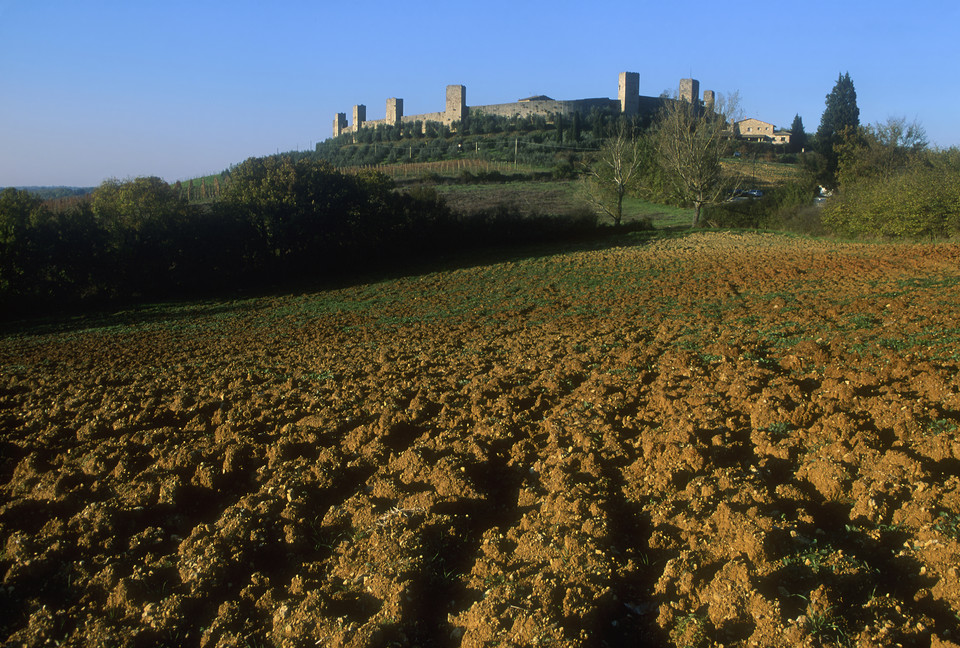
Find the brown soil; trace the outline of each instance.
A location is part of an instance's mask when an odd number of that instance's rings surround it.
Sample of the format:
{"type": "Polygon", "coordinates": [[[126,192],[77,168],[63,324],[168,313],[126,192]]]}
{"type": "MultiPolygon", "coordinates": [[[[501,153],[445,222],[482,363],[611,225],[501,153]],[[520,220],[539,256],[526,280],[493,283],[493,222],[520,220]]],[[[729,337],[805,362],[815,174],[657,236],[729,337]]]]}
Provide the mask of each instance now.
{"type": "Polygon", "coordinates": [[[956,646],[960,639],[960,245],[851,246],[764,235],[702,234],[648,244],[569,253],[313,294],[154,308],[61,328],[6,334],[0,342],[0,637],[2,645],[145,646],[604,646],[956,646]]]}

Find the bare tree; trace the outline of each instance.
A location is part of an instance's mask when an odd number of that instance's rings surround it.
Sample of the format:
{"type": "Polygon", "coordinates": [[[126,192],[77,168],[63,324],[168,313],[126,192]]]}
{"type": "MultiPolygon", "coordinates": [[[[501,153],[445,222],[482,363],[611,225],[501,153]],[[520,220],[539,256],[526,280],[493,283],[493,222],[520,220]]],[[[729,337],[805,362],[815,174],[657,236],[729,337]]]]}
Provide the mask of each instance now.
{"type": "Polygon", "coordinates": [[[929,144],[924,127],[918,121],[908,122],[905,117],[891,117],[885,122],[845,131],[835,147],[838,157],[837,179],[841,188],[847,188],[863,180],[875,178],[888,180],[902,173],[912,165],[923,165],[929,144]]]}
{"type": "Polygon", "coordinates": [[[889,147],[902,149],[912,152],[919,152],[928,148],[929,144],[925,129],[916,119],[908,123],[906,117],[889,117],[886,122],[873,124],[870,128],[874,134],[879,144],[889,147]]]}
{"type": "Polygon", "coordinates": [[[695,209],[692,227],[699,226],[703,206],[717,203],[738,185],[738,179],[724,170],[721,160],[725,147],[725,141],[731,134],[728,121],[734,118],[738,109],[738,97],[735,93],[728,97],[718,97],[712,109],[677,99],[666,101],[655,129],[654,139],[659,161],[679,192],[695,209]]]}
{"type": "Polygon", "coordinates": [[[621,225],[623,216],[623,200],[626,195],[640,185],[643,162],[643,141],[624,120],[620,120],[612,136],[608,138],[603,146],[583,175],[584,195],[594,207],[613,220],[615,226],[621,225]]]}

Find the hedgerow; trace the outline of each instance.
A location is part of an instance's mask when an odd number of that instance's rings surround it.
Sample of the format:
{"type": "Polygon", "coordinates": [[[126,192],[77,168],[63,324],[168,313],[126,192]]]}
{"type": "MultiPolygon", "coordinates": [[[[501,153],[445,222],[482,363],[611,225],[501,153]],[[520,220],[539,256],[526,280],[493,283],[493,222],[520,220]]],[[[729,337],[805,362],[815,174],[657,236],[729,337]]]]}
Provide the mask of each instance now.
{"type": "Polygon", "coordinates": [[[960,171],[943,164],[911,168],[891,176],[865,179],[843,189],[839,196],[828,202],[824,209],[823,224],[838,235],[850,237],[872,237],[922,239],[951,237],[960,234],[960,171]]]}

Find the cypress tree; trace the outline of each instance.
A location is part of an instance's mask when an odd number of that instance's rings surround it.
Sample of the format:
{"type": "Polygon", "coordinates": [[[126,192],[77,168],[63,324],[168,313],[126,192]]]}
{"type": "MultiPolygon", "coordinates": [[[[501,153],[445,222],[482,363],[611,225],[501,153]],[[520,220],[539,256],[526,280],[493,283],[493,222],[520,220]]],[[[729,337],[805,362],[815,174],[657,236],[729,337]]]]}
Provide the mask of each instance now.
{"type": "Polygon", "coordinates": [[[790,143],[790,150],[797,152],[803,151],[807,144],[807,138],[801,117],[797,114],[796,114],[790,129],[791,134],[790,143]]]}
{"type": "Polygon", "coordinates": [[[844,133],[859,128],[859,109],[857,105],[855,88],[848,72],[840,75],[833,89],[826,97],[826,105],[817,134],[817,149],[824,157],[827,163],[826,168],[827,172],[822,181],[831,186],[835,186],[838,157],[835,147],[844,133]]]}
{"type": "Polygon", "coordinates": [[[820,126],[818,130],[818,137],[824,137],[831,138],[842,132],[846,127],[859,127],[859,111],[856,93],[852,80],[848,72],[840,75],[833,89],[826,97],[826,107],[821,119],[820,126]]]}

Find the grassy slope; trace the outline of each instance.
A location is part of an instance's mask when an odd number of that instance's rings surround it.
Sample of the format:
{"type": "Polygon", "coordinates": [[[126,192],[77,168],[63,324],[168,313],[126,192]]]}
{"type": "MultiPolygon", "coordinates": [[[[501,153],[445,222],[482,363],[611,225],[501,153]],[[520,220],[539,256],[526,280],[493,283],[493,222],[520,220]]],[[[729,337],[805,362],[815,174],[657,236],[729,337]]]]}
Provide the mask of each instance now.
{"type": "MultiPolygon", "coordinates": [[[[587,204],[578,194],[578,182],[569,180],[549,182],[518,181],[499,184],[447,185],[438,187],[439,192],[454,210],[469,213],[495,208],[500,205],[514,206],[531,213],[564,215],[589,208],[587,204]]],[[[656,227],[667,227],[690,224],[691,210],[646,202],[638,198],[626,198],[624,206],[625,222],[629,223],[644,218],[650,218],[656,227]]]]}

